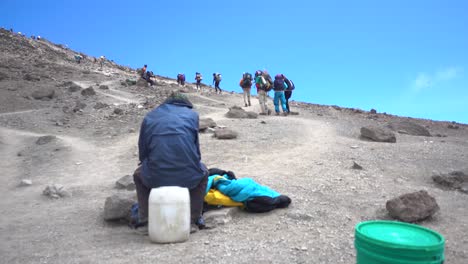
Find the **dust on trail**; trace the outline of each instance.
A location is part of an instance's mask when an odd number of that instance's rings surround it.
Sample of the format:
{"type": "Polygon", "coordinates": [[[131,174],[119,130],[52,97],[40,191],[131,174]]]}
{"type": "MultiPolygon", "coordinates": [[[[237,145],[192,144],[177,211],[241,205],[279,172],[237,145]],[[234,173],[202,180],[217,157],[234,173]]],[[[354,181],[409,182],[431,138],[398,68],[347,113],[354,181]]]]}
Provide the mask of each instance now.
{"type": "Polygon", "coordinates": [[[20,114],[30,113],[39,112],[43,110],[47,110],[50,108],[42,108],[40,109],[36,109],[26,110],[10,112],[0,113],[0,116],[6,116],[20,114]]]}

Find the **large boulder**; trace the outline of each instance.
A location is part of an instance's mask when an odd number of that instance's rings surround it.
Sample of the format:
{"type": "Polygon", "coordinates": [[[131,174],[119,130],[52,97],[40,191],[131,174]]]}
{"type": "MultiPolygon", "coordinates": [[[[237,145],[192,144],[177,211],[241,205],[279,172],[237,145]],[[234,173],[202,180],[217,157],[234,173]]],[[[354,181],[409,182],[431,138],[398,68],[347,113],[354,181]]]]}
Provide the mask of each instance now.
{"type": "Polygon", "coordinates": [[[91,96],[96,95],[96,93],[94,89],[92,88],[94,87],[89,87],[81,91],[81,95],[86,96],[91,96]]]}
{"type": "Polygon", "coordinates": [[[140,78],[136,81],[136,85],[140,87],[148,87],[148,83],[145,79],[141,78],[140,78]]]}
{"type": "Polygon", "coordinates": [[[74,83],[70,83],[72,84],[68,87],[68,91],[72,93],[75,92],[79,91],[83,88],[82,87],[74,83]]]}
{"type": "Polygon", "coordinates": [[[458,190],[459,190],[465,193],[468,193],[468,169],[464,169],[466,170],[458,171],[454,171],[447,174],[443,174],[433,175],[432,178],[434,182],[440,186],[451,189],[458,190]]]}
{"type": "Polygon", "coordinates": [[[204,131],[208,128],[213,128],[217,126],[216,122],[211,118],[202,118],[200,119],[199,120],[199,131],[204,131]]]}
{"type": "Polygon", "coordinates": [[[395,131],[402,134],[407,134],[417,136],[425,136],[430,137],[431,135],[427,128],[409,121],[399,121],[397,122],[392,122],[388,124],[388,127],[394,131],[395,131]]]}
{"type": "Polygon", "coordinates": [[[219,139],[233,139],[237,138],[237,132],[234,131],[230,129],[223,128],[221,129],[216,129],[214,133],[214,137],[218,138],[219,139]]]}
{"type": "Polygon", "coordinates": [[[8,75],[2,72],[0,72],[0,81],[7,79],[8,79],[8,75]]]}
{"type": "Polygon", "coordinates": [[[49,143],[57,139],[57,137],[53,135],[45,135],[47,136],[42,136],[37,139],[36,142],[37,145],[44,145],[49,143]]]}
{"type": "Polygon", "coordinates": [[[240,118],[238,119],[247,118],[254,119],[258,117],[258,114],[254,112],[248,112],[243,109],[242,108],[237,106],[232,106],[234,107],[229,108],[229,110],[226,114],[226,117],[231,118],[240,118]]]}
{"type": "Polygon", "coordinates": [[[135,194],[119,193],[120,194],[115,194],[107,198],[106,197],[104,208],[104,220],[108,221],[112,221],[124,219],[128,219],[130,215],[131,207],[135,202],[136,204],[136,199],[135,194]]]}
{"type": "Polygon", "coordinates": [[[361,137],[367,139],[378,142],[386,142],[395,143],[396,141],[396,137],[394,133],[393,132],[386,129],[372,126],[368,126],[370,127],[362,127],[360,133],[361,131],[361,137]]]}
{"type": "Polygon", "coordinates": [[[406,222],[415,222],[423,220],[431,216],[439,210],[439,207],[434,197],[430,196],[426,191],[422,190],[421,191],[410,193],[408,193],[387,201],[386,206],[390,216],[396,219],[406,222]]]}
{"type": "Polygon", "coordinates": [[[132,176],[130,175],[126,175],[120,178],[120,179],[116,181],[116,187],[119,189],[134,190],[136,187],[132,176]]]}
{"type": "Polygon", "coordinates": [[[31,95],[33,98],[38,100],[45,99],[52,99],[55,94],[55,90],[51,88],[47,89],[39,90],[34,91],[31,95]]]}
{"type": "Polygon", "coordinates": [[[96,109],[100,109],[109,107],[109,105],[105,103],[99,102],[97,102],[94,106],[93,108],[96,109]]]}
{"type": "Polygon", "coordinates": [[[30,74],[25,74],[23,77],[24,80],[28,81],[37,82],[35,81],[40,81],[40,78],[37,76],[30,74]]]}

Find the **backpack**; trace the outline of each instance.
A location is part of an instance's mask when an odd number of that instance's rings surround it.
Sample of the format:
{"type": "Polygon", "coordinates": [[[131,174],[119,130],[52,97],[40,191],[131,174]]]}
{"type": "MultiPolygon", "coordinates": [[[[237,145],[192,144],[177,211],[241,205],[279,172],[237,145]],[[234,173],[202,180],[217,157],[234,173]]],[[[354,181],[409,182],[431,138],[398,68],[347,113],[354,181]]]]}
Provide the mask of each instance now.
{"type": "Polygon", "coordinates": [[[268,92],[272,90],[274,84],[272,79],[270,75],[268,73],[264,73],[263,75],[265,80],[266,80],[265,89],[266,92],[268,92]]]}
{"type": "Polygon", "coordinates": [[[215,75],[215,80],[218,82],[222,80],[222,75],[218,73],[218,74],[215,75]]]}
{"type": "Polygon", "coordinates": [[[252,75],[249,73],[244,73],[243,77],[242,86],[243,87],[251,87],[252,83],[252,75]]]}
{"type": "Polygon", "coordinates": [[[289,91],[291,91],[295,89],[295,86],[292,80],[285,78],[285,81],[288,87],[286,90],[289,91]]]}
{"type": "Polygon", "coordinates": [[[285,89],[285,82],[283,78],[276,78],[275,76],[274,87],[275,91],[281,91],[285,89]]]}
{"type": "Polygon", "coordinates": [[[180,74],[180,77],[179,77],[181,81],[185,81],[185,74],[180,74]]]}
{"type": "Polygon", "coordinates": [[[196,80],[200,80],[201,81],[203,79],[201,74],[199,73],[197,73],[195,78],[196,80]]]}

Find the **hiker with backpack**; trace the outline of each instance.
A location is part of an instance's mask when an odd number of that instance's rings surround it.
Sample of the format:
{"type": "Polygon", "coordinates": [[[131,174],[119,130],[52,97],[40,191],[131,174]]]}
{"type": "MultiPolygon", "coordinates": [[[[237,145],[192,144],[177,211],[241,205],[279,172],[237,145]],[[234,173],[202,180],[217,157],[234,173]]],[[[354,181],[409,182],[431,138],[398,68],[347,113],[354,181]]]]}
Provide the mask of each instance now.
{"type": "Polygon", "coordinates": [[[243,90],[243,97],[245,105],[245,107],[250,106],[251,106],[250,98],[251,94],[252,79],[252,75],[250,73],[246,72],[244,72],[239,84],[240,86],[243,90]]]}
{"type": "Polygon", "coordinates": [[[286,106],[288,113],[291,113],[289,105],[289,99],[291,98],[292,92],[295,88],[295,86],[292,80],[287,78],[288,77],[284,76],[285,84],[286,82],[287,87],[284,92],[286,101],[286,106]]]}
{"type": "Polygon", "coordinates": [[[281,107],[283,111],[283,115],[288,115],[288,110],[286,106],[286,101],[284,92],[287,87],[287,85],[285,82],[285,78],[283,74],[277,74],[275,77],[274,85],[273,86],[274,94],[274,98],[273,100],[275,108],[276,115],[280,114],[279,104],[281,101],[281,107]]]}
{"type": "Polygon", "coordinates": [[[201,160],[199,141],[199,114],[193,110],[193,106],[185,94],[178,92],[172,92],[170,96],[159,106],[148,113],[144,118],[141,126],[138,143],[140,165],[133,174],[138,201],[138,221],[132,226],[137,227],[147,227],[148,219],[148,201],[151,189],[166,186],[177,186],[189,189],[190,201],[191,233],[205,227],[203,223],[202,212],[208,177],[208,170],[201,160]]]}
{"type": "Polygon", "coordinates": [[[185,86],[185,74],[179,73],[177,76],[177,83],[180,85],[185,86]]]}
{"type": "Polygon", "coordinates": [[[79,64],[80,64],[82,59],[83,59],[83,56],[79,54],[75,54],[74,57],[75,61],[79,64]]]}
{"type": "Polygon", "coordinates": [[[267,101],[268,92],[272,89],[270,84],[265,77],[263,71],[259,70],[257,70],[255,74],[255,83],[257,90],[258,97],[260,106],[260,111],[261,109],[260,115],[269,115],[270,111],[266,105],[267,101]]]}
{"type": "Polygon", "coordinates": [[[213,73],[213,83],[215,87],[215,91],[217,94],[219,89],[219,94],[221,94],[221,87],[220,89],[219,84],[222,79],[222,75],[219,73],[213,73]]]}
{"type": "Polygon", "coordinates": [[[151,85],[149,86],[153,86],[154,85],[154,81],[150,78],[154,77],[154,75],[152,71],[146,71],[146,73],[143,78],[144,79],[151,85]]]}
{"type": "Polygon", "coordinates": [[[197,71],[195,75],[196,85],[197,91],[201,91],[201,82],[203,78],[202,74],[198,72],[197,71]]]}

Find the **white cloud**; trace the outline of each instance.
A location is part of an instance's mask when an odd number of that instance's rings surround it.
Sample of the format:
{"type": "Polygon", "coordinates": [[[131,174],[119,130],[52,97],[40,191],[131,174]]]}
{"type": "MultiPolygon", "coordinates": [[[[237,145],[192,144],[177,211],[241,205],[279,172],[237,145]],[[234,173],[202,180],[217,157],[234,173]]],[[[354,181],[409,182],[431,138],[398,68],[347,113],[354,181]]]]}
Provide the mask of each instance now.
{"type": "Polygon", "coordinates": [[[413,87],[416,91],[420,91],[427,88],[431,87],[432,85],[431,77],[428,75],[424,73],[419,73],[415,80],[413,82],[413,87]]]}
{"type": "Polygon", "coordinates": [[[451,80],[457,77],[461,74],[462,70],[462,68],[458,67],[451,67],[441,70],[439,70],[435,75],[435,79],[439,81],[451,80]]]}
{"type": "Polygon", "coordinates": [[[433,74],[419,73],[413,81],[412,84],[412,88],[417,92],[430,88],[434,87],[443,82],[449,81],[454,79],[460,76],[464,69],[460,67],[448,67],[438,71],[433,74]]]}

